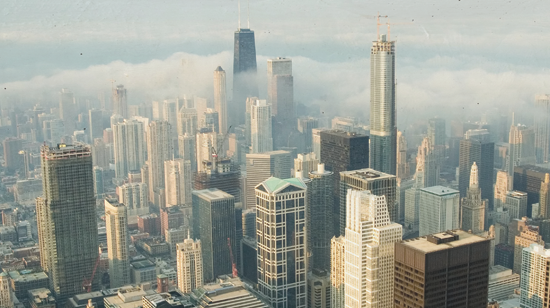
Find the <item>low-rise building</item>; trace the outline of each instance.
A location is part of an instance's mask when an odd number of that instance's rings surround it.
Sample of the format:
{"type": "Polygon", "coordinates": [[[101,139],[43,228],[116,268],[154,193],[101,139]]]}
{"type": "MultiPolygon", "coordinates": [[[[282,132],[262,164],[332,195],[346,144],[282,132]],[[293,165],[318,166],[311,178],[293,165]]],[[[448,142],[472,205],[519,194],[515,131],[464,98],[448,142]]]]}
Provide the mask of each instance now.
{"type": "Polygon", "coordinates": [[[519,288],[520,280],[520,275],[512,272],[512,269],[500,265],[496,265],[490,268],[489,274],[488,297],[491,300],[502,301],[510,298],[514,294],[515,290],[519,288]]]}

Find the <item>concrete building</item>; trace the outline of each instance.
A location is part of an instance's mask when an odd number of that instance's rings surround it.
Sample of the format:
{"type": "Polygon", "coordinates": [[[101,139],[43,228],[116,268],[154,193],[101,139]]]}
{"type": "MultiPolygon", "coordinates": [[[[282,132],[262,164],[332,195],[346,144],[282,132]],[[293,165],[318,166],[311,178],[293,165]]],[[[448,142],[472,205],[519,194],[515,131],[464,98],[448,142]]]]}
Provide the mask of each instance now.
{"type": "Polygon", "coordinates": [[[294,160],[294,170],[295,174],[298,172],[302,172],[301,174],[305,176],[306,176],[312,171],[317,170],[317,167],[319,163],[319,159],[314,155],[316,154],[312,152],[310,153],[303,153],[302,155],[300,152],[294,160]]]}
{"type": "Polygon", "coordinates": [[[183,226],[179,228],[175,228],[167,229],[165,231],[165,240],[170,246],[170,254],[172,258],[176,258],[177,254],[177,244],[179,243],[183,243],[186,238],[190,235],[191,229],[187,226],[185,227],[183,226]]]}
{"type": "Polygon", "coordinates": [[[14,138],[10,137],[3,140],[4,160],[5,166],[9,171],[13,172],[24,167],[23,162],[23,155],[20,154],[23,148],[23,140],[18,138],[14,138]]]}
{"type": "Polygon", "coordinates": [[[170,100],[164,100],[163,105],[163,118],[162,116],[163,121],[168,122],[170,126],[170,137],[173,138],[177,138],[178,134],[177,130],[178,120],[178,104],[177,100],[173,99],[168,99],[170,100]]]}
{"type": "Polygon", "coordinates": [[[509,191],[506,195],[506,200],[503,208],[507,210],[510,215],[510,219],[521,219],[524,217],[528,216],[528,197],[527,193],[518,191],[509,191]]]}
{"type": "Polygon", "coordinates": [[[417,160],[417,170],[419,170],[423,173],[422,177],[423,183],[423,187],[428,187],[435,186],[439,185],[440,170],[440,166],[438,158],[434,150],[434,146],[432,145],[429,137],[425,137],[422,142],[418,149],[417,160]]]}
{"type": "Polygon", "coordinates": [[[56,302],[54,297],[49,289],[45,288],[39,288],[35,289],[29,290],[27,296],[29,300],[31,308],[56,308],[56,302]]]}
{"type": "Polygon", "coordinates": [[[346,265],[345,256],[345,236],[340,236],[338,237],[333,237],[331,240],[331,267],[330,271],[331,291],[331,303],[330,307],[335,308],[345,308],[345,263],[346,265]]]}
{"type": "Polygon", "coordinates": [[[14,308],[10,287],[10,282],[8,277],[8,273],[3,272],[1,273],[0,274],[0,307],[10,308],[14,308]]]}
{"type": "Polygon", "coordinates": [[[142,215],[148,214],[150,210],[149,207],[149,199],[148,197],[149,193],[147,184],[141,183],[127,183],[123,185],[118,187],[118,192],[119,202],[125,205],[127,209],[129,222],[132,223],[137,220],[137,216],[142,215]]]}
{"type": "Polygon", "coordinates": [[[266,102],[266,100],[255,100],[251,106],[250,117],[251,115],[251,153],[262,153],[272,151],[273,149],[272,120],[271,105],[266,102]]]}
{"type": "Polygon", "coordinates": [[[520,299],[521,307],[528,308],[542,308],[548,305],[550,301],[550,294],[546,285],[550,275],[548,264],[550,261],[550,250],[546,249],[542,246],[537,244],[531,244],[531,245],[522,250],[520,263],[522,263],[521,271],[520,294],[520,299]]]}
{"type": "Polygon", "coordinates": [[[185,293],[189,293],[198,288],[203,286],[203,268],[201,244],[200,240],[194,240],[189,237],[181,243],[177,244],[177,262],[178,284],[178,288],[185,293]]]}
{"type": "Polygon", "coordinates": [[[197,110],[194,108],[187,108],[186,109],[184,105],[177,113],[177,133],[180,138],[182,135],[186,135],[194,136],[198,131],[199,126],[197,110]]]}
{"type": "Polygon", "coordinates": [[[77,116],[75,102],[74,98],[74,94],[67,89],[61,89],[60,93],[59,108],[60,119],[62,120],[65,129],[64,134],[67,135],[72,135],[74,130],[76,129],[75,121],[77,116]]]}
{"type": "Polygon", "coordinates": [[[370,111],[370,138],[371,142],[370,147],[370,168],[385,173],[395,175],[396,171],[396,155],[397,139],[396,116],[395,93],[395,41],[388,41],[386,35],[379,35],[372,45],[371,50],[370,111]]]}
{"type": "Polygon", "coordinates": [[[186,133],[183,135],[178,135],[178,145],[179,157],[183,159],[191,162],[191,168],[194,173],[198,170],[197,162],[197,158],[195,150],[196,146],[196,136],[186,133]]]}
{"type": "Polygon", "coordinates": [[[514,251],[513,272],[521,275],[522,261],[522,253],[523,249],[529,247],[534,244],[544,245],[544,242],[536,229],[532,228],[528,227],[523,229],[519,234],[514,237],[514,251]]]}
{"type": "Polygon", "coordinates": [[[114,146],[115,176],[120,179],[126,178],[128,173],[131,171],[141,169],[146,159],[146,149],[144,124],[141,122],[133,119],[131,120],[126,120],[123,122],[117,123],[112,126],[114,146]]]}
{"type": "Polygon", "coordinates": [[[105,216],[107,235],[107,243],[109,262],[109,267],[110,287],[119,287],[130,283],[129,241],[128,230],[128,217],[127,210],[124,204],[119,203],[115,200],[107,199],[105,201],[105,216]]]}
{"type": "Polygon", "coordinates": [[[215,283],[207,284],[190,294],[190,301],[198,308],[222,307],[241,308],[267,308],[272,307],[260,299],[244,282],[237,278],[232,278],[224,277],[215,283]]]}
{"type": "Polygon", "coordinates": [[[229,128],[228,124],[227,113],[227,101],[226,94],[227,96],[226,83],[226,74],[224,70],[219,65],[214,72],[214,109],[218,112],[219,126],[219,131],[224,134],[229,128]]]}
{"type": "Polygon", "coordinates": [[[117,114],[121,116],[126,119],[128,116],[127,92],[123,85],[117,85],[116,88],[113,88],[112,98],[112,102],[113,114],[117,114]]]}
{"type": "Polygon", "coordinates": [[[331,297],[330,299],[331,291],[330,275],[326,270],[321,270],[313,269],[313,272],[308,273],[307,286],[307,296],[308,308],[331,308],[331,297]]]}
{"type": "MultiPolygon", "coordinates": [[[[43,170],[43,196],[37,199],[37,218],[41,265],[50,278],[50,285],[57,300],[60,305],[75,294],[82,292],[82,283],[83,277],[91,277],[98,254],[98,228],[96,220],[96,201],[93,189],[93,170],[90,146],[74,146],[61,144],[56,147],[43,146],[41,150],[41,163],[43,170]]],[[[98,275],[91,283],[90,289],[96,289],[98,285],[98,275]]]]}
{"type": "Polygon", "coordinates": [[[486,307],[488,300],[489,260],[490,240],[461,230],[453,230],[398,242],[395,246],[395,282],[394,307],[402,308],[407,307],[486,307]],[[445,276],[437,275],[442,272],[448,273],[445,276]],[[467,271],[468,275],[464,275],[467,271]]]}
{"type": "Polygon", "coordinates": [[[506,202],[506,197],[507,193],[513,189],[512,180],[513,182],[513,177],[509,175],[506,171],[502,170],[497,171],[495,184],[494,189],[494,200],[493,204],[495,209],[503,207],[506,202]]]}
{"type": "Polygon", "coordinates": [[[441,186],[435,186],[421,189],[419,199],[419,236],[421,236],[456,229],[459,227],[460,199],[458,191],[453,189],[441,186]]]}
{"type": "Polygon", "coordinates": [[[446,142],[447,137],[446,134],[446,124],[445,119],[440,118],[432,118],[428,120],[428,125],[427,134],[436,156],[439,164],[441,166],[445,158],[446,142]]]}
{"type": "Polygon", "coordinates": [[[168,122],[164,121],[154,121],[149,124],[147,132],[147,148],[148,158],[147,162],[149,177],[148,183],[149,193],[149,201],[159,206],[163,204],[160,190],[164,188],[164,182],[165,178],[164,171],[164,161],[171,159],[173,157],[171,132],[172,128],[168,122]]]}
{"type": "Polygon", "coordinates": [[[257,217],[258,263],[258,290],[266,296],[272,307],[290,307],[303,308],[307,307],[306,277],[307,269],[305,217],[307,205],[307,187],[301,179],[296,178],[282,179],[271,177],[256,186],[256,195],[258,204],[256,205],[257,217]],[[285,216],[282,225],[272,223],[285,216]],[[280,240],[278,234],[282,235],[284,240],[280,240]]]}
{"type": "Polygon", "coordinates": [[[486,219],[485,215],[488,201],[481,199],[481,192],[479,185],[478,169],[475,161],[471,168],[470,177],[470,183],[466,197],[461,199],[461,218],[460,225],[462,230],[470,231],[475,234],[479,234],[485,230],[485,223],[486,219]]]}
{"type": "Polygon", "coordinates": [[[535,152],[537,163],[546,163],[550,161],[550,96],[546,94],[544,95],[537,95],[535,98],[535,109],[536,107],[534,128],[535,134],[535,152]]]}
{"type": "Polygon", "coordinates": [[[546,173],[550,173],[550,168],[545,168],[539,167],[532,165],[526,165],[522,166],[514,167],[513,181],[513,189],[517,191],[526,192],[528,196],[527,205],[527,212],[531,214],[531,205],[540,202],[540,192],[541,184],[545,181],[546,173]]]}
{"type": "Polygon", "coordinates": [[[503,301],[509,298],[514,294],[516,289],[520,287],[520,275],[511,272],[513,270],[500,265],[496,265],[491,267],[489,273],[488,296],[489,300],[503,301]]]}
{"type": "Polygon", "coordinates": [[[17,271],[17,270],[8,272],[8,276],[10,280],[10,286],[13,293],[17,298],[22,300],[26,298],[30,290],[41,288],[48,288],[48,276],[44,272],[40,271],[30,271],[27,269],[17,271]]]}
{"type": "Polygon", "coordinates": [[[397,140],[396,161],[397,165],[396,170],[396,177],[399,179],[408,179],[410,176],[410,167],[408,162],[407,147],[407,142],[403,132],[399,131],[397,133],[397,140]]]}
{"type": "Polygon", "coordinates": [[[345,299],[346,307],[390,307],[393,301],[394,267],[394,244],[402,239],[402,226],[396,223],[391,223],[385,196],[377,196],[368,191],[359,191],[348,189],[346,209],[345,250],[345,299]]]}
{"type": "Polygon", "coordinates": [[[196,143],[195,147],[196,155],[197,168],[198,172],[203,172],[207,170],[205,164],[211,161],[213,152],[212,149],[217,148],[218,144],[218,134],[213,132],[199,132],[196,136],[196,143]]]}
{"type": "Polygon", "coordinates": [[[192,192],[193,182],[191,166],[191,161],[184,161],[182,158],[178,159],[168,160],[164,162],[164,166],[165,184],[164,182],[166,200],[165,207],[177,206],[186,206],[190,207],[192,202],[192,192]]]}
{"type": "Polygon", "coordinates": [[[191,223],[192,209],[188,208],[184,208],[177,206],[171,206],[173,207],[161,208],[160,215],[161,235],[166,236],[167,230],[174,229],[178,229],[183,227],[187,229],[192,228],[191,223]]]}

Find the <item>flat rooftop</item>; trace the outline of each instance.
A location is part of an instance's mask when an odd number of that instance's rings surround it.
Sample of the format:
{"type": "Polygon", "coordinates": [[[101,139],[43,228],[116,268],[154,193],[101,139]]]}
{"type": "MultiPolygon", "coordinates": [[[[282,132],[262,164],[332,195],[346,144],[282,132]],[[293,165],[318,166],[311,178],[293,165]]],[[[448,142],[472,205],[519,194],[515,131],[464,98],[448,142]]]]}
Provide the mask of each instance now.
{"type": "Polygon", "coordinates": [[[223,199],[234,198],[233,196],[223,191],[216,188],[210,188],[208,189],[201,190],[195,191],[192,193],[198,196],[210,200],[216,200],[223,199]]]}
{"type": "Polygon", "coordinates": [[[362,169],[347,171],[340,172],[341,177],[345,177],[343,176],[349,177],[356,178],[367,181],[372,180],[395,178],[395,176],[390,174],[385,173],[369,168],[366,168],[362,169]]]}
{"type": "Polygon", "coordinates": [[[459,192],[459,191],[448,187],[440,186],[431,186],[433,187],[422,188],[421,190],[435,195],[442,196],[456,194],[460,193],[459,192]]]}
{"type": "Polygon", "coordinates": [[[442,242],[438,244],[427,240],[430,235],[402,241],[399,243],[412,249],[425,253],[429,253],[453,248],[480,242],[488,241],[489,239],[461,230],[452,230],[450,231],[433,234],[431,236],[438,238],[442,240],[442,242]],[[459,238],[455,240],[452,239],[453,235],[459,238]]]}

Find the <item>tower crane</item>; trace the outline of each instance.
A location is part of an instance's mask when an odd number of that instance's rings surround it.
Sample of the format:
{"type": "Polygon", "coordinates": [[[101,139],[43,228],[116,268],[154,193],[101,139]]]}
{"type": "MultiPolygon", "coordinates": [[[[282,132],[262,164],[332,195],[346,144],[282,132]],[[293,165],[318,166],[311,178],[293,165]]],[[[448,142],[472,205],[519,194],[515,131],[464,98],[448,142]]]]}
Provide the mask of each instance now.
{"type": "Polygon", "coordinates": [[[223,148],[226,140],[229,134],[231,127],[230,125],[227,131],[221,139],[216,145],[216,147],[212,146],[211,148],[212,162],[212,170],[216,171],[217,169],[217,163],[220,159],[219,154],[223,154],[223,148]]]}
{"type": "Polygon", "coordinates": [[[82,285],[84,290],[88,293],[91,292],[93,279],[94,279],[95,275],[100,259],[101,254],[98,254],[91,277],[88,279],[89,278],[84,278],[83,283],[82,285]]]}
{"type": "Polygon", "coordinates": [[[231,242],[230,238],[227,238],[228,245],[229,249],[232,266],[232,274],[233,278],[236,278],[238,275],[238,273],[235,261],[234,260],[232,249],[231,242]]]}

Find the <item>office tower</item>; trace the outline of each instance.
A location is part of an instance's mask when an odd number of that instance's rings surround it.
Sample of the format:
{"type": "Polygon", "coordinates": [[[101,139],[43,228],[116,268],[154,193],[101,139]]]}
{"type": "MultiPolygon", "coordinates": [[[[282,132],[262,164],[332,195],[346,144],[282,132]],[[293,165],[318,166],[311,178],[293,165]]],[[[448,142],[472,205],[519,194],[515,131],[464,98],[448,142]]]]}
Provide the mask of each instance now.
{"type": "MultiPolygon", "coordinates": [[[[37,221],[40,250],[41,266],[48,275],[50,280],[49,284],[58,302],[63,303],[71,296],[82,293],[83,280],[91,277],[98,254],[98,232],[96,218],[96,201],[93,189],[93,170],[90,146],[74,146],[62,144],[56,147],[42,146],[41,151],[41,164],[43,175],[43,196],[37,199],[37,221]]],[[[98,275],[89,287],[93,290],[98,288],[98,275]]]]}
{"type": "Polygon", "coordinates": [[[62,89],[60,92],[59,111],[61,120],[63,120],[65,131],[65,135],[71,135],[76,128],[75,124],[76,116],[75,104],[74,97],[73,93],[66,89],[62,89]]]}
{"type": "Polygon", "coordinates": [[[319,162],[318,158],[314,155],[316,154],[312,152],[310,153],[298,154],[296,159],[295,157],[294,162],[294,171],[295,173],[301,171],[303,175],[307,177],[308,173],[312,171],[316,170],[319,163],[319,162]]]}
{"type": "Polygon", "coordinates": [[[407,158],[407,144],[406,139],[402,132],[398,130],[397,135],[397,141],[396,160],[397,164],[396,171],[396,177],[399,179],[405,179],[409,178],[410,174],[410,167],[407,158]]]}
{"type": "Polygon", "coordinates": [[[429,138],[425,137],[422,142],[418,149],[417,161],[417,165],[421,165],[422,173],[423,173],[422,178],[424,182],[422,187],[429,187],[439,185],[440,167],[437,158],[436,154],[429,138]]]}
{"type": "Polygon", "coordinates": [[[512,176],[508,175],[507,171],[501,170],[497,171],[496,180],[494,188],[494,208],[496,209],[503,206],[505,204],[508,191],[512,190],[512,176]]]}
{"type": "Polygon", "coordinates": [[[509,214],[511,219],[521,219],[528,216],[528,205],[527,207],[528,198],[527,193],[522,192],[518,191],[509,191],[506,195],[505,203],[503,204],[503,208],[507,210],[509,214]]]}
{"type": "Polygon", "coordinates": [[[205,127],[205,114],[208,108],[208,101],[206,98],[202,98],[195,95],[193,99],[194,107],[197,111],[197,115],[198,127],[200,129],[205,127]]]}
{"type": "Polygon", "coordinates": [[[302,308],[306,307],[306,276],[307,272],[306,261],[306,242],[305,217],[307,205],[307,187],[301,179],[296,178],[282,179],[271,177],[255,187],[257,218],[258,266],[258,290],[266,296],[270,304],[274,307],[291,307],[302,308]],[[272,223],[284,215],[284,228],[272,223]],[[277,256],[276,264],[284,264],[287,266],[272,266],[274,260],[272,256],[277,256]],[[284,240],[278,240],[275,234],[282,234],[284,240]]]}
{"type": "Polygon", "coordinates": [[[522,250],[522,264],[524,264],[521,269],[520,298],[520,303],[521,307],[530,308],[546,307],[550,302],[550,294],[548,291],[547,281],[550,276],[550,272],[547,265],[550,261],[550,250],[546,249],[542,246],[537,244],[533,244],[522,250]]]}
{"type": "Polygon", "coordinates": [[[434,233],[442,232],[459,228],[460,199],[459,192],[453,189],[441,186],[433,186],[435,187],[422,188],[420,191],[419,202],[419,236],[422,236],[434,233]]]}
{"type": "Polygon", "coordinates": [[[93,139],[98,138],[102,137],[103,129],[103,111],[101,110],[96,109],[92,109],[88,111],[89,122],[88,129],[88,131],[90,140],[95,140],[93,139]]]}
{"type": "Polygon", "coordinates": [[[121,115],[117,114],[114,114],[109,118],[110,122],[110,127],[112,128],[115,124],[124,122],[125,120],[121,115]]]}
{"type": "Polygon", "coordinates": [[[466,196],[466,192],[469,185],[470,173],[471,166],[475,162],[478,167],[480,188],[483,199],[489,199],[489,209],[493,209],[492,203],[493,183],[494,179],[493,175],[494,165],[494,143],[480,139],[470,138],[472,139],[465,139],[460,141],[459,160],[459,186],[460,196],[462,197],[466,196]]]}
{"type": "Polygon", "coordinates": [[[185,108],[185,106],[178,111],[177,116],[177,132],[178,136],[187,134],[193,136],[197,133],[199,125],[198,122],[197,110],[193,108],[185,108]]]}
{"type": "Polygon", "coordinates": [[[296,108],[294,104],[293,75],[292,77],[292,60],[279,57],[274,59],[268,59],[267,64],[267,88],[268,96],[267,103],[272,105],[274,139],[276,148],[287,146],[289,141],[286,137],[294,132],[297,124],[296,119],[296,108]]]}
{"type": "Polygon", "coordinates": [[[241,181],[241,174],[239,165],[232,162],[231,159],[220,159],[213,164],[211,162],[206,165],[206,170],[201,172],[194,173],[193,186],[193,190],[202,190],[210,188],[216,188],[232,195],[235,197],[235,202],[242,202],[241,181]]]}
{"type": "Polygon", "coordinates": [[[190,161],[185,161],[182,159],[165,160],[164,164],[165,182],[164,180],[165,191],[166,207],[177,206],[181,206],[185,205],[190,206],[192,201],[192,182],[193,184],[191,165],[190,161]]]}
{"type": "Polygon", "coordinates": [[[550,161],[550,95],[537,95],[535,98],[535,121],[534,125],[535,135],[535,151],[537,163],[545,163],[550,161]]]}
{"type": "Polygon", "coordinates": [[[169,135],[173,138],[177,137],[178,133],[177,129],[178,125],[178,104],[176,100],[175,99],[171,99],[169,100],[164,100],[163,105],[163,115],[162,119],[170,124],[171,130],[169,135]]]}
{"type": "MultiPolygon", "coordinates": [[[[405,224],[404,226],[410,231],[414,232],[419,231],[419,220],[420,190],[425,187],[425,172],[424,157],[420,152],[417,157],[417,161],[416,170],[414,177],[414,182],[411,188],[405,191],[405,204],[404,209],[405,213],[404,218],[405,224]]],[[[419,147],[419,152],[421,151],[422,147],[419,147]]]]}
{"type": "Polygon", "coordinates": [[[340,187],[339,182],[340,176],[340,172],[365,168],[369,168],[369,137],[358,134],[340,131],[320,131],[320,162],[325,164],[327,170],[333,171],[335,175],[334,180],[334,208],[333,215],[335,228],[342,236],[345,224],[340,224],[340,221],[344,215],[346,209],[341,205],[345,204],[345,200],[340,200],[341,193],[345,196],[346,192],[340,192],[340,187]]]}
{"type": "Polygon", "coordinates": [[[545,175],[545,179],[543,183],[541,183],[540,194],[540,198],[539,202],[540,208],[540,216],[545,219],[549,219],[550,217],[550,173],[546,173],[545,175]]]}
{"type": "Polygon", "coordinates": [[[51,120],[47,120],[43,122],[43,128],[44,141],[50,144],[55,145],[61,142],[61,139],[65,132],[65,129],[63,121],[59,119],[53,119],[51,120]]]}
{"type": "Polygon", "coordinates": [[[516,273],[521,274],[522,264],[522,249],[529,247],[534,244],[544,245],[544,242],[539,234],[537,229],[530,226],[527,226],[520,231],[519,234],[514,237],[514,251],[513,272],[516,273]]]}
{"type": "Polygon", "coordinates": [[[134,220],[136,216],[137,216],[149,213],[149,206],[148,189],[147,184],[143,183],[126,183],[119,187],[119,202],[125,205],[127,210],[128,216],[130,221],[134,220]]]}
{"type": "Polygon", "coordinates": [[[5,167],[11,172],[14,172],[15,170],[23,168],[23,157],[20,153],[23,148],[22,143],[23,145],[22,139],[9,137],[9,138],[4,139],[3,143],[5,167]]]}
{"type": "Polygon", "coordinates": [[[535,164],[536,160],[535,155],[535,134],[534,130],[523,125],[518,124],[511,126],[509,136],[509,145],[508,174],[513,175],[514,171],[514,167],[532,164],[535,164]]]}
{"type": "Polygon", "coordinates": [[[228,114],[228,124],[234,127],[245,122],[245,105],[247,97],[257,97],[258,95],[256,54],[254,34],[253,30],[242,28],[239,25],[239,29],[234,33],[234,50],[233,73],[233,99],[228,114]]]}
{"type": "Polygon", "coordinates": [[[150,201],[158,206],[162,204],[161,200],[159,198],[160,193],[159,190],[164,188],[164,161],[172,159],[171,127],[169,123],[165,121],[154,121],[149,124],[147,132],[147,150],[148,158],[147,163],[149,175],[148,188],[149,186],[149,195],[150,201]]]}
{"type": "Polygon", "coordinates": [[[141,169],[146,159],[145,128],[143,123],[133,119],[112,125],[114,144],[115,176],[120,179],[126,178],[128,173],[128,172],[141,169]]]}
{"type": "Polygon", "coordinates": [[[127,210],[125,205],[117,202],[117,200],[105,199],[105,218],[107,234],[107,243],[109,263],[109,269],[110,285],[112,288],[123,286],[130,283],[129,243],[128,228],[128,217],[127,210]]]}
{"type": "MultiPolygon", "coordinates": [[[[209,129],[213,132],[218,133],[222,133],[219,129],[219,113],[215,110],[211,108],[207,108],[205,113],[204,114],[204,123],[203,127],[209,129]]],[[[223,134],[227,133],[227,131],[223,133],[223,134]]]]}
{"type": "Polygon", "coordinates": [[[345,250],[345,297],[346,307],[392,307],[394,288],[394,244],[402,239],[402,226],[396,223],[391,223],[385,196],[377,196],[368,191],[358,191],[349,189],[347,195],[346,209],[345,250]]]}
{"type": "Polygon", "coordinates": [[[250,111],[251,119],[251,153],[259,153],[268,152],[273,150],[273,146],[271,105],[265,102],[267,100],[256,100],[251,106],[251,113],[250,111]]]}
{"type": "Polygon", "coordinates": [[[171,206],[173,207],[161,208],[160,211],[160,224],[161,236],[166,237],[167,230],[175,229],[179,229],[183,227],[188,230],[191,228],[191,209],[177,206],[171,206]]]}
{"type": "Polygon", "coordinates": [[[8,273],[4,272],[0,273],[0,307],[10,308],[14,307],[14,302],[11,297],[10,281],[8,273]]]}
{"type": "Polygon", "coordinates": [[[461,220],[460,225],[462,230],[469,231],[475,234],[479,234],[485,230],[485,224],[486,200],[482,200],[479,185],[478,169],[475,161],[471,168],[470,177],[470,183],[466,197],[461,199],[461,220]]]}
{"type": "Polygon", "coordinates": [[[396,209],[396,177],[392,175],[383,173],[369,168],[356,170],[340,172],[339,197],[339,212],[336,213],[339,219],[339,223],[334,226],[340,226],[340,235],[344,235],[344,231],[346,224],[346,198],[348,189],[361,190],[369,190],[373,194],[379,196],[385,196],[387,206],[390,217],[390,221],[395,221],[397,212],[396,209]]]}
{"type": "Polygon", "coordinates": [[[199,132],[196,136],[196,142],[195,149],[196,153],[197,171],[202,172],[206,171],[206,164],[211,161],[214,153],[213,149],[217,150],[218,146],[218,134],[213,132],[199,132]]]}
{"type": "Polygon", "coordinates": [[[317,170],[313,170],[309,172],[308,195],[308,201],[309,205],[306,211],[307,222],[308,248],[312,255],[310,259],[310,268],[322,270],[330,270],[330,242],[335,233],[333,227],[333,182],[334,173],[325,170],[324,164],[319,164],[317,170]]]}
{"type": "Polygon", "coordinates": [[[396,164],[396,138],[397,131],[396,127],[395,86],[395,42],[391,41],[386,41],[386,35],[380,35],[373,45],[371,49],[370,112],[370,167],[375,170],[390,174],[395,174],[396,164]]]}
{"type": "Polygon", "coordinates": [[[397,217],[397,221],[405,226],[404,224],[405,220],[406,212],[406,192],[414,187],[415,182],[414,178],[410,178],[405,180],[401,180],[397,179],[396,182],[396,195],[397,217]]]}
{"type": "Polygon", "coordinates": [[[164,102],[154,101],[152,103],[152,120],[157,120],[155,121],[163,120],[164,112],[163,114],[164,102]]]}
{"type": "Polygon", "coordinates": [[[246,208],[250,208],[252,209],[256,207],[256,199],[254,190],[256,186],[267,179],[272,176],[280,178],[291,178],[292,158],[290,152],[279,150],[280,151],[275,151],[257,154],[246,154],[246,180],[245,189],[246,197],[245,202],[246,208]]]}
{"type": "Polygon", "coordinates": [[[440,118],[431,118],[428,122],[428,127],[427,134],[434,153],[437,161],[440,167],[442,165],[445,158],[446,142],[446,124],[444,119],[440,118]]]}
{"type": "Polygon", "coordinates": [[[331,267],[330,271],[331,279],[331,308],[345,308],[345,236],[340,236],[338,237],[333,237],[331,240],[331,267]]]}
{"type": "Polygon", "coordinates": [[[190,293],[203,285],[203,271],[201,241],[191,239],[190,236],[182,243],[177,243],[177,259],[178,289],[185,293],[185,294],[190,293]]]}
{"type": "Polygon", "coordinates": [[[195,172],[197,171],[197,157],[195,151],[196,143],[196,139],[195,135],[191,135],[187,133],[183,135],[178,136],[178,145],[179,157],[187,161],[190,161],[192,171],[195,172]]]}
{"type": "Polygon", "coordinates": [[[236,246],[235,205],[233,196],[218,189],[204,189],[206,190],[193,191],[193,207],[192,211],[193,219],[193,235],[201,240],[202,250],[203,269],[204,281],[209,282],[214,281],[218,276],[232,273],[232,254],[236,255],[236,246]]]}
{"type": "Polygon", "coordinates": [[[170,247],[170,257],[172,258],[176,258],[177,256],[177,244],[179,243],[183,243],[186,238],[189,237],[191,231],[189,227],[190,226],[182,226],[178,228],[165,229],[165,241],[170,247]]]}
{"type": "Polygon", "coordinates": [[[214,109],[218,112],[219,120],[219,126],[220,132],[225,133],[229,128],[228,124],[227,111],[227,104],[226,93],[227,95],[226,86],[226,74],[224,70],[219,65],[214,72],[214,109]]]}
{"type": "Polygon", "coordinates": [[[102,199],[105,192],[105,186],[103,172],[104,172],[103,168],[102,168],[95,166],[93,167],[94,187],[94,192],[95,194],[97,199],[102,199]]]}
{"type": "Polygon", "coordinates": [[[488,296],[490,240],[462,230],[454,230],[397,242],[395,246],[395,280],[394,307],[404,308],[409,307],[487,307],[488,296]],[[442,271],[446,275],[439,275],[442,271]]]}
{"type": "Polygon", "coordinates": [[[528,202],[527,200],[528,208],[527,210],[529,214],[531,211],[531,205],[535,203],[539,203],[540,199],[540,189],[541,185],[545,180],[546,173],[550,173],[550,169],[546,168],[539,167],[532,165],[525,165],[525,166],[514,167],[513,184],[513,189],[519,191],[526,192],[528,196],[528,202]]]}
{"type": "Polygon", "coordinates": [[[316,128],[312,129],[312,141],[311,145],[312,149],[312,152],[314,152],[316,157],[319,159],[320,159],[321,155],[321,137],[320,132],[321,134],[322,129],[319,129],[316,128]]]}
{"type": "Polygon", "coordinates": [[[128,118],[128,109],[127,96],[127,92],[123,85],[117,85],[116,88],[113,88],[112,99],[113,114],[117,114],[123,117],[124,118],[128,118]]]}
{"type": "Polygon", "coordinates": [[[314,268],[312,272],[308,273],[307,284],[307,307],[312,308],[330,308],[330,292],[331,290],[330,275],[327,270],[319,270],[314,268]]]}
{"type": "Polygon", "coordinates": [[[267,91],[268,103],[274,105],[274,115],[276,114],[276,110],[278,106],[273,103],[277,101],[277,94],[276,89],[274,86],[275,76],[280,75],[292,75],[292,60],[280,57],[275,58],[267,60],[267,85],[268,83],[267,91]]]}

